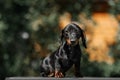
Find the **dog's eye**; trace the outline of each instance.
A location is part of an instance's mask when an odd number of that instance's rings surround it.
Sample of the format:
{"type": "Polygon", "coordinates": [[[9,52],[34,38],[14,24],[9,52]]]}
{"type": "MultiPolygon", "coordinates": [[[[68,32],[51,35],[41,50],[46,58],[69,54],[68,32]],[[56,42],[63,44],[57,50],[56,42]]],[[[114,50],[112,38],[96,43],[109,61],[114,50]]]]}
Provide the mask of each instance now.
{"type": "Polygon", "coordinates": [[[76,31],[77,34],[79,34],[79,31],[76,31]]]}
{"type": "Polygon", "coordinates": [[[78,33],[77,29],[75,32],[78,33]]]}
{"type": "Polygon", "coordinates": [[[65,31],[65,33],[68,33],[68,31],[65,31]]]}
{"type": "Polygon", "coordinates": [[[65,37],[68,37],[68,31],[65,31],[65,37]]]}
{"type": "Polygon", "coordinates": [[[78,30],[74,30],[74,32],[78,34],[80,32],[78,30]]]}

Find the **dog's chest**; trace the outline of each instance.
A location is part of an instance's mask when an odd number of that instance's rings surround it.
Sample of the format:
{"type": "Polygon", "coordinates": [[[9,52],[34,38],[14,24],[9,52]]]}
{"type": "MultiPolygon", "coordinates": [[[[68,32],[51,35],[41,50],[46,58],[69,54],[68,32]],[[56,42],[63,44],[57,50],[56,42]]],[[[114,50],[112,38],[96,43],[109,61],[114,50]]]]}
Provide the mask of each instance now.
{"type": "Polygon", "coordinates": [[[73,62],[72,63],[69,59],[65,60],[67,59],[61,59],[60,62],[62,66],[62,67],[67,68],[71,66],[72,66],[73,62]]]}
{"type": "Polygon", "coordinates": [[[68,54],[63,55],[67,57],[65,57],[60,59],[61,66],[62,64],[64,67],[68,67],[73,65],[78,59],[79,58],[81,57],[79,55],[71,54],[70,53],[68,54]]]}

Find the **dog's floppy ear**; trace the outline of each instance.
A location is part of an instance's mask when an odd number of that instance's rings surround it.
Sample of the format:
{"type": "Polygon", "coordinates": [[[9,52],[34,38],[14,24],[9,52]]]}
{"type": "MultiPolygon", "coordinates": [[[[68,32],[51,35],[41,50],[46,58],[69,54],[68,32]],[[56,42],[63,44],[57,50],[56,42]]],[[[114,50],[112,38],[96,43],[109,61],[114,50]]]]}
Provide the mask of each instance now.
{"type": "Polygon", "coordinates": [[[83,46],[86,48],[87,48],[86,41],[86,37],[83,30],[81,29],[80,33],[81,31],[82,42],[83,46]]]}
{"type": "Polygon", "coordinates": [[[61,41],[59,42],[63,43],[64,34],[64,30],[62,30],[60,35],[60,39],[61,41]]]}

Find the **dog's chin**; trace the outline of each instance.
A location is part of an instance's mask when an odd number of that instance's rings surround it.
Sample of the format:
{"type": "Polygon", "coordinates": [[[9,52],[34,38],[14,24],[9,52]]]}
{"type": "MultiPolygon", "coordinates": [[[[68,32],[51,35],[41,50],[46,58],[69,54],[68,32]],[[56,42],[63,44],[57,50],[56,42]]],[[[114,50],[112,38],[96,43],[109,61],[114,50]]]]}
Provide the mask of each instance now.
{"type": "Polygon", "coordinates": [[[72,46],[76,46],[79,42],[79,39],[77,40],[73,43],[68,39],[66,39],[68,45],[72,46]]]}
{"type": "Polygon", "coordinates": [[[71,44],[71,46],[76,46],[76,44],[71,44]]]}
{"type": "Polygon", "coordinates": [[[72,46],[76,46],[78,43],[78,41],[77,41],[74,43],[69,44],[72,46]]]}

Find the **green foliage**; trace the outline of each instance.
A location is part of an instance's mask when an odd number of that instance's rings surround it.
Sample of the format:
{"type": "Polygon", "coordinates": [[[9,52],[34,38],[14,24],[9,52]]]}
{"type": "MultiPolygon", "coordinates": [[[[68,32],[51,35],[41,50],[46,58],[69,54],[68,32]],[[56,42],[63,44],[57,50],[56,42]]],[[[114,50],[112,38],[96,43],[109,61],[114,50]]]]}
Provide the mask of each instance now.
{"type": "MultiPolygon", "coordinates": [[[[77,17],[79,13],[83,12],[90,16],[91,12],[91,6],[93,2],[94,1],[80,0],[76,1],[72,0],[0,0],[0,55],[1,53],[0,58],[1,63],[0,70],[0,78],[1,80],[5,78],[7,76],[39,76],[39,64],[41,61],[40,57],[38,57],[32,58],[32,55],[37,53],[34,52],[33,45],[34,41],[38,41],[43,47],[51,51],[55,50],[59,44],[57,43],[59,38],[58,19],[61,14],[66,11],[70,12],[73,15],[72,20],[76,20],[77,22],[77,17]],[[41,22],[37,24],[37,29],[36,26],[34,28],[33,22],[38,21],[36,20],[40,20],[41,22]]],[[[85,76],[108,77],[113,76],[116,74],[120,76],[119,70],[120,71],[119,65],[120,67],[120,61],[118,57],[119,56],[120,48],[119,44],[114,46],[117,48],[111,48],[115,50],[110,53],[113,54],[117,60],[115,64],[111,65],[105,63],[89,62],[86,54],[83,55],[82,66],[82,71],[85,76]],[[112,53],[116,53],[115,55],[112,53]]],[[[118,15],[119,11],[120,2],[119,0],[116,4],[114,1],[110,3],[113,9],[112,10],[113,13],[117,13],[118,15]]]]}

